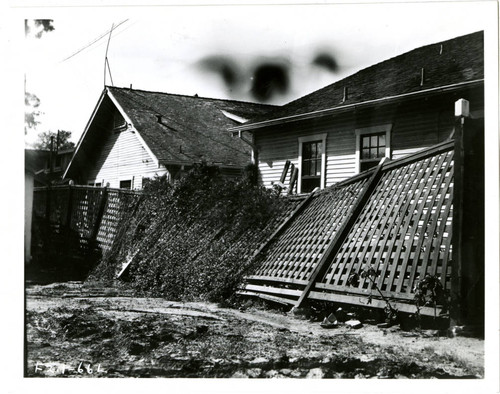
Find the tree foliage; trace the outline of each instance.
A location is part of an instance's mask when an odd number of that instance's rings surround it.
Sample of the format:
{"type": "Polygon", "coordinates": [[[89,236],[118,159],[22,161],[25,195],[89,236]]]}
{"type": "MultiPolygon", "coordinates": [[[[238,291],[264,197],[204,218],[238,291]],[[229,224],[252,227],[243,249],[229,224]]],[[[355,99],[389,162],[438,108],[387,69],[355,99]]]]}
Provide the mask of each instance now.
{"type": "Polygon", "coordinates": [[[75,148],[75,144],[70,140],[71,136],[71,131],[59,130],[59,138],[57,138],[57,133],[49,131],[42,132],[38,134],[38,140],[33,144],[36,149],[46,150],[50,150],[51,146],[51,137],[54,137],[54,150],[63,150],[75,148]]]}
{"type": "Polygon", "coordinates": [[[25,35],[28,36],[32,33],[33,28],[37,31],[33,34],[35,38],[41,38],[44,33],[47,33],[55,30],[55,27],[53,25],[53,20],[47,19],[37,19],[33,20],[33,27],[29,25],[31,25],[30,20],[25,19],[25,35]]]}
{"type": "Polygon", "coordinates": [[[40,99],[36,95],[29,92],[25,92],[25,121],[24,130],[27,135],[28,130],[35,129],[39,123],[38,118],[42,112],[38,109],[40,105],[40,99]]]}

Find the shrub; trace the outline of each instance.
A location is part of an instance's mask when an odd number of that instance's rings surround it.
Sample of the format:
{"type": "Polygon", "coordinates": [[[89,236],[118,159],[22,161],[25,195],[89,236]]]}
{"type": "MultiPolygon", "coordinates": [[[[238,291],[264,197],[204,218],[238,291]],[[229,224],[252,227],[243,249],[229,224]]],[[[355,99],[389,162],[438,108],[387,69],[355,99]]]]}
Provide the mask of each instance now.
{"type": "Polygon", "coordinates": [[[144,191],[144,196],[136,212],[121,226],[111,251],[92,275],[93,279],[113,279],[124,263],[132,260],[126,278],[136,289],[172,299],[183,300],[202,299],[212,301],[223,301],[229,298],[255,263],[250,257],[252,253],[271,233],[290,203],[287,199],[278,196],[263,187],[256,181],[255,168],[248,167],[240,180],[227,180],[219,175],[217,168],[205,165],[199,165],[173,184],[169,184],[165,178],[157,177],[148,184],[144,191]]]}

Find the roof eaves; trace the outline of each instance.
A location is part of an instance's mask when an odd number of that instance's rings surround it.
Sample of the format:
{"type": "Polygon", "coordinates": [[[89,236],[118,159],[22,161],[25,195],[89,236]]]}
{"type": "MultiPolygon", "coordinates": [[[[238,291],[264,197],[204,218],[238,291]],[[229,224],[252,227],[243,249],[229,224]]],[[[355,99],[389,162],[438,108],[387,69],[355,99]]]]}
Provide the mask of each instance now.
{"type": "Polygon", "coordinates": [[[350,110],[356,108],[383,103],[387,103],[398,100],[417,97],[421,95],[429,95],[449,91],[457,90],[466,87],[484,84],[484,78],[471,81],[463,82],[407,93],[379,98],[346,105],[338,106],[320,110],[308,112],[303,114],[299,114],[287,116],[280,118],[266,120],[254,123],[246,123],[242,125],[232,127],[228,129],[234,136],[241,131],[248,131],[276,125],[325,116],[350,110]]]}
{"type": "Polygon", "coordinates": [[[72,157],[64,173],[62,178],[64,179],[67,175],[71,167],[72,167],[73,161],[77,155],[82,144],[92,123],[92,122],[96,115],[99,108],[102,103],[107,92],[107,88],[105,87],[102,92],[94,109],[79,140],[76,146],[72,157]]]}

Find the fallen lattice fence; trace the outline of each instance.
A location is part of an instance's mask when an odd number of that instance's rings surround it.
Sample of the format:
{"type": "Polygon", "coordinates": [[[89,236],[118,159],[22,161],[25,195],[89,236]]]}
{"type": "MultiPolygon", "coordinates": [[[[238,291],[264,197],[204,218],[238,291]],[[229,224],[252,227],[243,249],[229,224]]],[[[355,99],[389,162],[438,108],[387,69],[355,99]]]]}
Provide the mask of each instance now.
{"type": "Polygon", "coordinates": [[[482,132],[477,122],[469,121],[470,133],[464,136],[461,124],[456,130],[455,140],[446,142],[399,160],[382,163],[377,167],[310,196],[305,202],[300,213],[284,225],[281,232],[269,238],[261,253],[259,267],[253,274],[248,276],[239,294],[258,297],[300,307],[311,300],[385,308],[388,300],[398,311],[434,316],[452,311],[452,318],[458,319],[480,315],[482,309],[481,286],[484,280],[483,266],[484,250],[481,219],[483,203],[481,199],[483,186],[481,175],[482,132]],[[429,290],[430,283],[441,292],[441,297],[427,303],[422,290],[429,290]],[[468,205],[457,210],[455,201],[468,198],[468,205]]]}

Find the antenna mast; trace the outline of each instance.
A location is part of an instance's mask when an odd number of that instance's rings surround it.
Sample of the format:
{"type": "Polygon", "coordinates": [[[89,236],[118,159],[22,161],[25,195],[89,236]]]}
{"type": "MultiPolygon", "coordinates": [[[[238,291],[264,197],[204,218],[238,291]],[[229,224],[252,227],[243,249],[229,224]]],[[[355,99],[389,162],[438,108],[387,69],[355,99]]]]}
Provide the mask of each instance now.
{"type": "Polygon", "coordinates": [[[106,85],[106,68],[108,69],[111,81],[111,85],[114,86],[114,84],[112,78],[111,72],[107,55],[108,55],[109,44],[110,42],[112,32],[114,28],[114,23],[113,23],[110,31],[107,45],[106,49],[104,67],[104,88],[106,85]]]}

